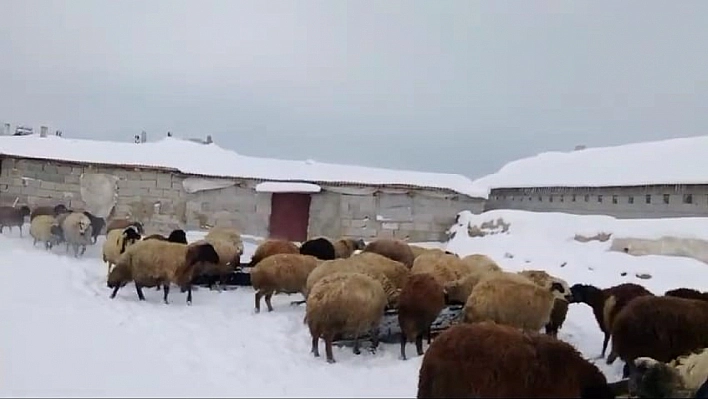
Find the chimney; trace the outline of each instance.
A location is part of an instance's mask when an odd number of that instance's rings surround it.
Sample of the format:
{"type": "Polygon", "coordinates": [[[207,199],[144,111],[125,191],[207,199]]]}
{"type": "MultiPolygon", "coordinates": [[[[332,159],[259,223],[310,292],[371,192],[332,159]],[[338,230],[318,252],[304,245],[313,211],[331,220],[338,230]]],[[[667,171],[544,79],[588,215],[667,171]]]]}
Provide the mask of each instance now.
{"type": "Polygon", "coordinates": [[[10,123],[5,123],[4,125],[4,129],[2,134],[8,136],[11,134],[11,127],[10,123]]]}
{"type": "Polygon", "coordinates": [[[140,137],[140,143],[146,143],[147,139],[147,133],[144,131],[142,131],[140,137]]]}
{"type": "Polygon", "coordinates": [[[48,129],[48,127],[46,126],[40,126],[40,137],[47,137],[48,129]]]}
{"type": "Polygon", "coordinates": [[[213,143],[212,137],[211,135],[207,135],[206,138],[205,144],[209,144],[213,143]]]}
{"type": "Polygon", "coordinates": [[[580,144],[582,145],[576,145],[574,149],[574,151],[578,151],[586,149],[586,145],[580,144]]]}

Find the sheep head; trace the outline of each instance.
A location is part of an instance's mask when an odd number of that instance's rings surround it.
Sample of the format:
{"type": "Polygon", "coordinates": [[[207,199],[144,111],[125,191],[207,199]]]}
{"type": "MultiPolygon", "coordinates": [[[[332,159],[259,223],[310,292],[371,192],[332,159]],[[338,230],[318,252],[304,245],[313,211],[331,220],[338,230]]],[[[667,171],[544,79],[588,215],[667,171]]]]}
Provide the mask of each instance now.
{"type": "Polygon", "coordinates": [[[121,254],[124,253],[126,248],[131,245],[140,240],[141,236],[132,225],[123,230],[122,237],[122,244],[120,252],[121,254]]]}
{"type": "Polygon", "coordinates": [[[23,217],[29,216],[31,214],[31,210],[28,206],[24,205],[23,206],[19,208],[20,212],[20,213],[22,216],[23,217]]]}
{"type": "Polygon", "coordinates": [[[571,290],[567,289],[565,285],[561,282],[557,281],[553,281],[551,284],[550,289],[551,292],[556,298],[568,301],[569,302],[574,299],[574,297],[571,290]]]}
{"type": "Polygon", "coordinates": [[[575,284],[570,287],[570,303],[584,303],[588,301],[593,295],[601,292],[598,288],[591,285],[579,284],[575,284]]]}
{"type": "Polygon", "coordinates": [[[67,207],[63,204],[57,204],[53,209],[54,211],[54,215],[57,216],[64,213],[68,213],[70,212],[67,207]]]}
{"type": "Polygon", "coordinates": [[[176,229],[171,232],[167,238],[167,241],[177,243],[188,244],[185,231],[181,229],[176,229]]]}
{"type": "Polygon", "coordinates": [[[630,362],[629,392],[631,396],[641,398],[667,398],[688,397],[678,393],[684,389],[684,381],[676,369],[664,363],[648,357],[641,357],[634,360],[633,364],[630,362]]]}
{"type": "Polygon", "coordinates": [[[446,303],[450,303],[450,301],[460,302],[464,303],[469,295],[469,292],[465,292],[465,284],[462,284],[462,278],[457,280],[448,282],[444,284],[443,289],[444,294],[446,303]]]}

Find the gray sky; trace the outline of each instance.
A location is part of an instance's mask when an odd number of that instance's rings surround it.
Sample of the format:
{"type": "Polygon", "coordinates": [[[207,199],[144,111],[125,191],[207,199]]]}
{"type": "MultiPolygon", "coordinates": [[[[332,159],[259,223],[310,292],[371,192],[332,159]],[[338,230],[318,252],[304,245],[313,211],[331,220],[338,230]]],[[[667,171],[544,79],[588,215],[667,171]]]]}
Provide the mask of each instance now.
{"type": "Polygon", "coordinates": [[[133,0],[0,0],[0,120],[14,124],[47,125],[71,137],[129,140],[144,128],[152,140],[170,130],[179,136],[213,136],[217,143],[245,154],[458,173],[476,177],[494,171],[510,160],[549,150],[568,150],[581,143],[593,146],[705,134],[708,118],[708,1],[520,1],[426,0],[347,1],[133,0]]]}

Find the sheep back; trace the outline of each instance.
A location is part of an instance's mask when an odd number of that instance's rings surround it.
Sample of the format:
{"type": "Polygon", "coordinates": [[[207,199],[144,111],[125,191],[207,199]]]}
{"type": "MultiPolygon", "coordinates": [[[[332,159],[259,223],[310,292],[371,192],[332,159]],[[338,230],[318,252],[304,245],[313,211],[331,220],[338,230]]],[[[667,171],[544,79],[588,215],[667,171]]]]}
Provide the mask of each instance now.
{"type": "Polygon", "coordinates": [[[412,342],[419,334],[425,333],[438,316],[445,306],[445,299],[442,285],[431,275],[426,273],[418,273],[410,276],[400,292],[398,307],[398,319],[400,328],[405,335],[408,342],[412,342]]]}
{"type": "Polygon", "coordinates": [[[284,253],[299,254],[299,249],[294,243],[285,240],[269,239],[260,243],[256,249],[251,259],[250,266],[254,266],[263,259],[267,258],[269,256],[280,253],[284,253]]]}
{"type": "Polygon", "coordinates": [[[494,260],[487,256],[482,254],[472,254],[466,256],[461,259],[464,264],[472,271],[480,270],[485,271],[502,271],[502,269],[494,260]]]}
{"type": "Polygon", "coordinates": [[[402,240],[392,239],[376,239],[365,246],[362,252],[374,252],[396,261],[400,262],[410,269],[413,266],[414,256],[408,244],[402,240]]]}
{"type": "Polygon", "coordinates": [[[51,228],[55,221],[55,216],[49,215],[41,214],[43,215],[36,215],[34,219],[31,220],[30,225],[30,234],[36,241],[47,243],[51,243],[53,244],[57,242],[59,238],[54,235],[51,228]]]}
{"type": "Polygon", "coordinates": [[[30,221],[34,220],[35,217],[42,215],[47,215],[55,217],[62,213],[68,213],[69,211],[64,204],[59,204],[55,206],[39,206],[34,208],[31,212],[30,217],[30,221]]]}
{"type": "Polygon", "coordinates": [[[387,301],[386,295],[380,283],[368,275],[354,272],[331,274],[322,278],[312,287],[306,305],[306,314],[305,319],[313,337],[332,337],[338,334],[351,334],[359,336],[373,329],[377,328],[382,318],[387,301]]]}
{"type": "Polygon", "coordinates": [[[645,295],[633,299],[618,313],[613,322],[611,331],[612,343],[612,351],[625,362],[630,362],[639,357],[650,357],[662,362],[668,362],[677,357],[708,346],[708,334],[705,329],[708,324],[708,302],[674,297],[645,295]]]}
{"type": "Polygon", "coordinates": [[[410,274],[410,269],[400,262],[391,259],[373,252],[363,252],[349,258],[356,262],[360,270],[365,271],[375,271],[383,273],[397,289],[401,289],[405,284],[410,274]]]}
{"type": "Polygon", "coordinates": [[[307,298],[309,292],[316,283],[325,276],[339,272],[346,271],[355,271],[356,267],[354,263],[348,258],[344,259],[337,259],[320,262],[312,272],[308,275],[306,283],[306,292],[305,297],[307,298]]]}
{"type": "Polygon", "coordinates": [[[468,274],[468,270],[459,258],[454,255],[448,254],[441,255],[434,253],[426,253],[416,258],[411,269],[411,274],[422,273],[428,273],[435,277],[442,286],[449,282],[457,280],[468,274]]]}
{"type": "Polygon", "coordinates": [[[204,238],[205,240],[209,241],[210,238],[215,237],[220,238],[227,241],[232,243],[236,248],[241,256],[244,252],[244,247],[241,235],[239,231],[233,228],[230,228],[217,226],[210,229],[210,230],[204,238]]]}
{"type": "Polygon", "coordinates": [[[299,253],[303,255],[309,255],[314,256],[322,260],[330,260],[335,259],[336,255],[334,246],[332,242],[326,238],[322,237],[317,237],[303,242],[299,249],[299,253]]]}
{"type": "Polygon", "coordinates": [[[289,294],[298,293],[304,293],[306,286],[308,276],[318,265],[317,258],[309,255],[291,254],[275,254],[264,259],[253,268],[250,273],[252,285],[255,290],[274,293],[285,293],[289,294]]]}
{"type": "Polygon", "coordinates": [[[699,300],[708,301],[708,293],[699,291],[694,289],[684,288],[677,288],[679,289],[674,289],[666,291],[664,295],[667,296],[671,296],[683,298],[688,299],[694,299],[699,300]]]}
{"type": "Polygon", "coordinates": [[[461,324],[450,327],[435,339],[424,355],[419,374],[417,398],[479,397],[483,398],[524,397],[549,398],[576,397],[615,398],[604,376],[597,367],[585,359],[572,345],[543,334],[532,332],[523,332],[515,328],[488,322],[473,324],[461,324]]]}
{"type": "Polygon", "coordinates": [[[485,279],[475,286],[465,304],[463,310],[463,321],[469,323],[481,321],[492,321],[536,332],[549,322],[555,298],[551,292],[529,281],[525,282],[516,278],[510,278],[500,273],[502,275],[485,279]]]}
{"type": "Polygon", "coordinates": [[[347,258],[351,256],[355,252],[353,251],[362,250],[365,246],[365,242],[361,239],[345,238],[340,238],[339,240],[332,242],[335,250],[335,258],[347,258]]]}
{"type": "Polygon", "coordinates": [[[415,245],[409,244],[409,246],[412,252],[413,252],[414,258],[416,258],[421,255],[428,253],[434,253],[440,255],[447,253],[443,250],[439,248],[426,248],[415,245]]]}

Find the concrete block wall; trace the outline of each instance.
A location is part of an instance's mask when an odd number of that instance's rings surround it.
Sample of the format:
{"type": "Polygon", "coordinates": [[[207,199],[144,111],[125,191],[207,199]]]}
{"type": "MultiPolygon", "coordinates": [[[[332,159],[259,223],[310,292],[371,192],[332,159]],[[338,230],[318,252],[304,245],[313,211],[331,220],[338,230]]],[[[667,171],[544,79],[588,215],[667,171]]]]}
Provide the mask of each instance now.
{"type": "Polygon", "coordinates": [[[708,185],[651,185],[653,186],[625,187],[572,188],[536,188],[514,189],[493,189],[485,206],[485,210],[502,209],[516,209],[540,212],[561,212],[575,214],[598,214],[630,219],[635,218],[702,217],[708,216],[708,185]],[[664,196],[668,197],[668,204],[664,202],[664,196]]]}

